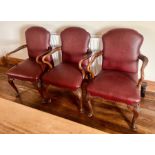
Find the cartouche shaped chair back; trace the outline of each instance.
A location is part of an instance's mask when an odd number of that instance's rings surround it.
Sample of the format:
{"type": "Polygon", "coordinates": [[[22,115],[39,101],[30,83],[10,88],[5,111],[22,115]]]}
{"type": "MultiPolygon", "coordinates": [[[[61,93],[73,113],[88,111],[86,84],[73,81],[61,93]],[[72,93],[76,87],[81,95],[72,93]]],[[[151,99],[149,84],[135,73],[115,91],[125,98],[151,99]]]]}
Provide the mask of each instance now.
{"type": "Polygon", "coordinates": [[[61,33],[61,38],[62,48],[61,46],[62,54],[62,61],[65,62],[74,64],[78,65],[79,61],[84,57],[82,56],[88,52],[90,38],[90,34],[85,30],[83,28],[77,27],[69,27],[71,28],[67,28],[62,32],[61,33]]]}
{"type": "Polygon", "coordinates": [[[134,30],[125,28],[122,28],[118,29],[114,29],[108,32],[102,36],[103,46],[103,54],[104,58],[103,65],[103,69],[108,69],[121,71],[126,72],[134,72],[132,73],[138,72],[138,58],[140,54],[140,48],[142,44],[143,40],[143,36],[141,34],[134,30]]]}

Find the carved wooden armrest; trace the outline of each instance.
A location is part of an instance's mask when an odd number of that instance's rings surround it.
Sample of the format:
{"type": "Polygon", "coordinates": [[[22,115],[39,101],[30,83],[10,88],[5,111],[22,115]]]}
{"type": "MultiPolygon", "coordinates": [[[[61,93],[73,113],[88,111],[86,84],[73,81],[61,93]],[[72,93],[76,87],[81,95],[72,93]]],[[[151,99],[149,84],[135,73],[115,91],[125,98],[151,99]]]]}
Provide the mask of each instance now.
{"type": "Polygon", "coordinates": [[[94,79],[94,74],[90,69],[90,68],[92,64],[95,60],[95,59],[103,54],[103,51],[98,51],[100,52],[96,52],[92,57],[92,58],[87,67],[87,70],[90,74],[92,79],[93,77],[94,79]]]}
{"type": "Polygon", "coordinates": [[[46,59],[49,55],[53,55],[52,54],[61,50],[61,47],[57,47],[55,48],[51,51],[50,51],[45,55],[42,57],[42,62],[46,64],[52,69],[53,67],[53,65],[48,61],[46,59]]]}
{"type": "Polygon", "coordinates": [[[37,63],[41,65],[42,65],[43,61],[42,63],[42,57],[52,51],[52,48],[51,48],[46,51],[47,52],[42,53],[36,57],[36,63],[37,63]]]}
{"type": "Polygon", "coordinates": [[[18,51],[27,47],[26,43],[25,45],[23,45],[14,50],[10,52],[5,55],[5,59],[7,60],[9,55],[10,55],[18,51]]]}
{"type": "Polygon", "coordinates": [[[88,59],[92,56],[92,51],[88,51],[79,62],[79,69],[80,69],[82,73],[83,79],[85,78],[85,71],[83,67],[82,66],[83,62],[88,59]]]}
{"type": "Polygon", "coordinates": [[[141,72],[141,76],[138,82],[137,86],[140,87],[144,79],[144,70],[148,63],[148,58],[145,56],[141,54],[140,54],[138,58],[141,60],[142,60],[143,64],[142,62],[141,72]]]}

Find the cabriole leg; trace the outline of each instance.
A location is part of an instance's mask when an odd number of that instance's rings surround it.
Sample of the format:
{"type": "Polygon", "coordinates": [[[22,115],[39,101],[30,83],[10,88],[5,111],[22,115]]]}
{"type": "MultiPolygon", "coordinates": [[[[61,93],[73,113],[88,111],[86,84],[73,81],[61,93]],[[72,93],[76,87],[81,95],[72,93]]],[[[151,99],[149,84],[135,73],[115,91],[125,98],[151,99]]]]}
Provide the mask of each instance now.
{"type": "Polygon", "coordinates": [[[133,112],[132,125],[132,129],[136,130],[134,129],[136,129],[136,125],[135,124],[137,119],[139,115],[140,107],[140,103],[136,103],[138,104],[135,104],[133,108],[133,112]]]}
{"type": "Polygon", "coordinates": [[[45,97],[44,92],[46,92],[46,88],[44,84],[43,84],[41,80],[38,80],[37,83],[37,88],[42,98],[42,103],[47,103],[48,101],[45,97]]]}
{"type": "Polygon", "coordinates": [[[88,94],[87,93],[86,100],[88,105],[89,111],[88,117],[92,117],[94,114],[92,105],[91,101],[92,102],[91,96],[88,94]]]}
{"type": "Polygon", "coordinates": [[[15,79],[11,78],[8,78],[8,82],[16,92],[17,93],[16,97],[20,97],[20,95],[18,90],[13,81],[15,79]]]}
{"type": "Polygon", "coordinates": [[[52,103],[52,100],[50,96],[48,91],[48,87],[49,85],[45,83],[42,84],[43,98],[44,102],[42,103],[52,103]]]}
{"type": "Polygon", "coordinates": [[[41,80],[38,80],[37,83],[37,88],[41,96],[42,97],[43,97],[42,84],[41,80]]]}
{"type": "Polygon", "coordinates": [[[83,103],[82,90],[83,89],[79,88],[75,91],[73,91],[74,95],[77,96],[80,102],[80,113],[83,113],[84,111],[83,107],[83,103]]]}

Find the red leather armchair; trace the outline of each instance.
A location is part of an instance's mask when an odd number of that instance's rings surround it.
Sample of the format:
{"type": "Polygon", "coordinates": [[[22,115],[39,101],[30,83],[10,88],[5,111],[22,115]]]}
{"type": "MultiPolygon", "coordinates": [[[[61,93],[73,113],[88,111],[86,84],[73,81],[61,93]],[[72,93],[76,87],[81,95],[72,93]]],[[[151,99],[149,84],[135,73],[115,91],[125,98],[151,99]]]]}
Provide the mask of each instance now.
{"type": "Polygon", "coordinates": [[[48,85],[53,85],[60,88],[64,88],[70,90],[79,98],[80,102],[80,109],[81,113],[83,111],[82,100],[82,92],[81,87],[82,81],[85,77],[85,72],[83,68],[86,68],[87,62],[91,55],[91,53],[88,49],[89,42],[90,38],[90,34],[83,29],[78,27],[70,27],[61,32],[61,40],[62,46],[56,48],[51,52],[43,57],[43,59],[42,59],[44,63],[49,65],[50,69],[42,78],[42,80],[45,85],[45,93],[48,85]],[[52,54],[61,50],[62,54],[62,63],[55,67],[47,61],[45,60],[47,56],[52,54]]]}
{"type": "MultiPolygon", "coordinates": [[[[8,79],[9,84],[12,86],[17,93],[17,97],[21,96],[20,95],[18,90],[14,83],[14,79],[24,80],[26,81],[30,81],[36,84],[38,89],[42,96],[41,85],[41,83],[40,78],[45,71],[47,67],[45,64],[43,64],[41,60],[43,55],[48,53],[48,52],[52,50],[51,46],[50,45],[50,34],[47,30],[42,27],[31,27],[27,29],[25,33],[26,41],[26,45],[23,45],[11,52],[6,55],[6,61],[8,56],[24,48],[27,48],[28,52],[29,58],[18,64],[7,71],[8,79]]],[[[52,64],[52,57],[48,57],[48,61],[51,61],[52,64]]]]}
{"type": "Polygon", "coordinates": [[[111,30],[102,36],[103,50],[95,54],[92,59],[87,68],[88,72],[90,72],[92,79],[89,83],[87,87],[87,99],[90,110],[89,117],[93,116],[93,110],[91,102],[95,97],[99,97],[108,100],[112,101],[125,103],[133,112],[132,124],[132,128],[135,129],[135,122],[139,114],[139,107],[141,98],[140,97],[140,92],[139,88],[142,83],[144,79],[144,69],[148,62],[148,58],[141,54],[140,50],[143,40],[143,36],[134,30],[130,29],[121,28],[119,29],[115,29],[111,30]],[[103,56],[102,71],[95,78],[90,68],[91,64],[92,64],[96,57],[101,55],[103,56]],[[138,63],[139,59],[143,61],[143,64],[141,70],[141,77],[138,82],[138,63]]]}

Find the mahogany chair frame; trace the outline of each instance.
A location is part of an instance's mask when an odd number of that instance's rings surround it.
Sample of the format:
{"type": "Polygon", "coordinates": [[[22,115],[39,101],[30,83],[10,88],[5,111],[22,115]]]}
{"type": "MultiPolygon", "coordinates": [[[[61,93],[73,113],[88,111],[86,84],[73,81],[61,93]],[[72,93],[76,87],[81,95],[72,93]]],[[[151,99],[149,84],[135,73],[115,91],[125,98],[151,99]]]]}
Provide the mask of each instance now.
{"type": "MultiPolygon", "coordinates": [[[[128,109],[130,109],[133,113],[133,115],[131,123],[131,127],[132,129],[136,129],[136,125],[135,124],[137,119],[139,115],[140,107],[140,103],[134,103],[136,104],[128,105],[127,104],[128,109]]],[[[141,87],[144,80],[144,70],[146,66],[148,63],[148,58],[142,54],[140,54],[138,58],[139,59],[142,61],[142,65],[140,71],[140,79],[138,80],[137,87],[140,88],[141,87]]],[[[96,52],[92,57],[92,58],[87,67],[87,70],[90,75],[91,78],[93,79],[95,76],[91,69],[92,64],[95,60],[98,57],[102,55],[103,55],[103,60],[104,58],[103,51],[98,51],[100,52],[96,52]]],[[[89,112],[88,117],[92,117],[94,114],[92,104],[91,101],[97,98],[103,99],[103,98],[96,96],[92,96],[87,92],[86,96],[86,100],[89,108],[89,112]]]]}
{"type": "MultiPolygon", "coordinates": [[[[88,76],[87,75],[83,67],[82,66],[82,65],[85,60],[90,60],[88,59],[92,56],[92,52],[90,51],[88,51],[88,52],[84,54],[82,59],[79,61],[78,66],[78,67],[82,74],[82,78],[84,79],[88,76]]],[[[83,98],[82,96],[83,92],[82,88],[78,88],[77,90],[71,92],[79,99],[80,103],[80,112],[82,113],[84,112],[83,105],[83,98]]],[[[61,51],[61,47],[57,47],[51,51],[47,54],[42,57],[42,62],[48,65],[49,66],[49,70],[53,68],[54,67],[50,62],[46,60],[46,56],[47,57],[55,53],[56,52],[61,51]]],[[[42,92],[43,90],[42,95],[44,91],[46,95],[47,93],[47,89],[49,85],[52,85],[50,84],[46,84],[43,80],[43,85],[42,92]]],[[[70,92],[70,89],[57,87],[60,89],[61,89],[69,90],[70,92]]],[[[44,96],[44,100],[47,102],[48,99],[46,99],[44,96]]],[[[54,87],[56,87],[55,85],[54,87]]]]}
{"type": "MultiPolygon", "coordinates": [[[[49,53],[52,49],[53,48],[48,48],[50,49],[45,52],[41,54],[36,57],[35,62],[41,66],[41,67],[43,71],[43,61],[42,63],[41,59],[45,54],[49,53]]],[[[10,52],[6,54],[5,58],[5,62],[7,63],[8,57],[12,54],[17,52],[25,48],[27,48],[27,45],[25,44],[21,46],[10,52]]],[[[20,94],[14,82],[14,78],[13,78],[9,76],[8,77],[8,82],[11,86],[16,92],[17,93],[16,97],[20,97],[20,94]]],[[[37,82],[33,84],[37,87],[37,89],[42,97],[43,97],[42,90],[41,91],[42,87],[42,83],[40,79],[37,81],[35,81],[37,82]]]]}

